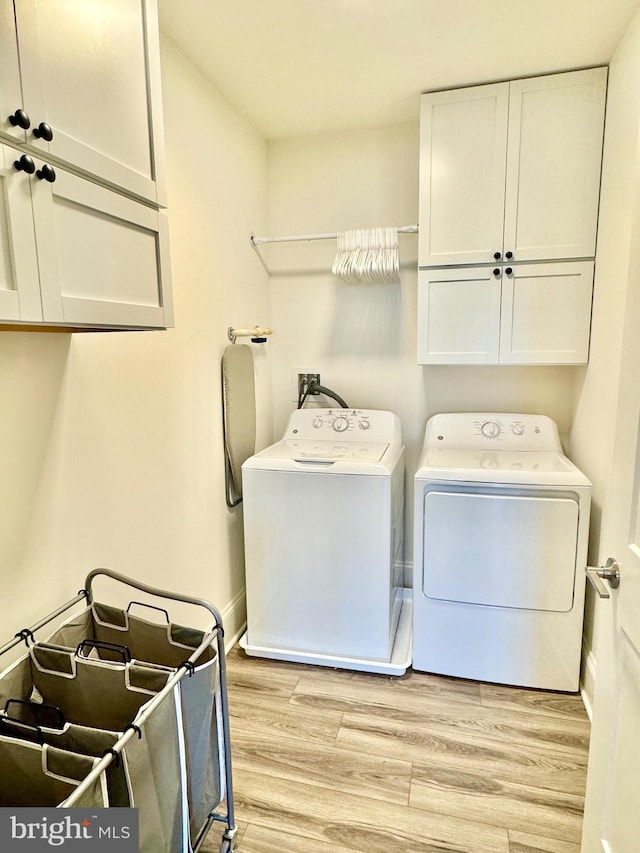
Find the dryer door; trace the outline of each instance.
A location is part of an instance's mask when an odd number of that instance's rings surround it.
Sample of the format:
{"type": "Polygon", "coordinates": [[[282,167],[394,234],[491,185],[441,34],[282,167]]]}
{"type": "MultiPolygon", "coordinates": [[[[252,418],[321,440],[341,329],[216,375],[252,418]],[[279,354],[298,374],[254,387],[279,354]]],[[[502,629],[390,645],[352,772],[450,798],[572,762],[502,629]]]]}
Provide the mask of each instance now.
{"type": "Polygon", "coordinates": [[[423,591],[428,598],[496,607],[565,612],[571,610],[573,603],[579,509],[577,496],[564,492],[514,490],[509,492],[484,486],[484,490],[452,486],[426,491],[424,501],[424,540],[423,591]]]}

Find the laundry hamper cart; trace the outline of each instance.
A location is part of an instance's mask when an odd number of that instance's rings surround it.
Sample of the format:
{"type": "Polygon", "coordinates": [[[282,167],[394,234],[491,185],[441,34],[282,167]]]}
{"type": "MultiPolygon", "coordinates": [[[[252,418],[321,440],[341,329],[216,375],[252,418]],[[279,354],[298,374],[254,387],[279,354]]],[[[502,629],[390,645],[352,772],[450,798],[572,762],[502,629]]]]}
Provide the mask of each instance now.
{"type": "MultiPolygon", "coordinates": [[[[63,750],[93,760],[95,766],[60,805],[82,805],[97,786],[108,805],[139,807],[141,853],[196,853],[215,820],[224,824],[220,853],[233,850],[235,833],[222,618],[216,609],[206,601],[151,587],[107,569],[97,569],[88,574],[83,591],[28,630],[24,629],[0,650],[0,656],[24,639],[27,653],[0,674],[0,739],[31,741],[30,749],[63,750]],[[131,600],[126,607],[95,601],[93,582],[99,575],[143,593],[155,603],[131,600]],[[204,608],[214,621],[207,632],[172,622],[166,608],[171,601],[204,608]],[[41,641],[34,636],[73,608],[74,613],[41,641]]],[[[2,746],[0,742],[0,774],[2,770],[2,746]]]]}

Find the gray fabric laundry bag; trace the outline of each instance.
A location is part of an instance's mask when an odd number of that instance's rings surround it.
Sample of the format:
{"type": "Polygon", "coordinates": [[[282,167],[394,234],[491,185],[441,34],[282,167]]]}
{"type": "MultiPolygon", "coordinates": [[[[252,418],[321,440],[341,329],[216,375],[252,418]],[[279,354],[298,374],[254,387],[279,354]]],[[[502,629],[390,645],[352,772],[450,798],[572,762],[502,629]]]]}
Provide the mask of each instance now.
{"type": "MultiPolygon", "coordinates": [[[[122,751],[120,760],[125,768],[130,806],[139,807],[140,853],[189,853],[191,846],[189,840],[181,699],[178,689],[172,688],[142,723],[141,719],[147,706],[166,685],[171,670],[133,663],[102,660],[47,643],[30,646],[28,653],[0,675],[0,708],[16,700],[54,705],[74,728],[66,728],[63,740],[78,745],[78,739],[94,738],[94,744],[106,733],[115,734],[117,739],[129,725],[138,726],[139,735],[129,740],[122,751]],[[80,732],[82,728],[93,730],[93,734],[80,732]]],[[[55,734],[43,727],[43,738],[55,743],[55,734]]],[[[72,806],[83,805],[71,796],[72,806]]]]}
{"type": "MultiPolygon", "coordinates": [[[[64,806],[67,800],[98,763],[98,759],[49,746],[0,735],[0,807],[23,807],[27,806],[46,807],[64,806]]],[[[102,807],[109,805],[105,778],[103,773],[99,778],[81,798],[77,806],[102,807]]]]}
{"type": "MultiPolygon", "coordinates": [[[[117,655],[117,647],[125,648],[134,663],[177,669],[199,648],[205,637],[204,631],[172,623],[166,610],[133,601],[126,610],[95,602],[91,606],[68,620],[49,637],[50,643],[74,648],[84,640],[96,641],[95,654],[99,656],[117,655]],[[147,608],[161,614],[161,621],[152,621],[130,612],[134,606],[147,608]]],[[[210,646],[203,651],[189,674],[179,684],[186,755],[187,794],[191,840],[195,841],[209,814],[225,797],[225,769],[223,756],[220,690],[216,651],[210,646]]]]}
{"type": "MultiPolygon", "coordinates": [[[[0,711],[0,734],[6,737],[48,746],[97,759],[102,758],[105,753],[113,748],[120,737],[120,733],[67,723],[57,708],[39,703],[16,699],[6,702],[4,711],[0,711]]],[[[124,752],[118,761],[114,761],[104,770],[109,806],[125,808],[132,806],[132,795],[127,756],[124,752]]]]}

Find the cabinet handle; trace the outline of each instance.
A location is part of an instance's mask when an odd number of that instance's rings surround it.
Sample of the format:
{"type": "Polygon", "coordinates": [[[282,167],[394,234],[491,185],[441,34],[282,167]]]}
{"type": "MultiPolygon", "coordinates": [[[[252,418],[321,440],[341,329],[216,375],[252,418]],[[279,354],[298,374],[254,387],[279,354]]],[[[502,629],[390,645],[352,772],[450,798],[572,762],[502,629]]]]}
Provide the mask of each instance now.
{"type": "Polygon", "coordinates": [[[52,141],[53,137],[53,133],[52,128],[46,122],[41,122],[32,132],[34,137],[41,139],[48,142],[52,141]]]}
{"type": "Polygon", "coordinates": [[[37,170],[36,177],[40,180],[45,180],[50,183],[55,182],[56,178],[56,173],[53,167],[48,164],[44,164],[41,169],[37,170]]]}
{"type": "Polygon", "coordinates": [[[513,274],[513,270],[511,267],[507,267],[505,270],[506,275],[510,276],[513,274]]]}
{"type": "Polygon", "coordinates": [[[498,269],[497,267],[493,269],[493,275],[497,277],[500,276],[501,271],[499,267],[498,269]]]}
{"type": "Polygon", "coordinates": [[[513,259],[514,255],[513,256],[513,252],[509,251],[505,254],[506,259],[509,260],[513,259]]]}
{"type": "Polygon", "coordinates": [[[493,256],[495,260],[500,260],[501,256],[501,253],[499,252],[495,252],[493,256]]]}
{"type": "Polygon", "coordinates": [[[12,126],[18,126],[26,131],[30,126],[30,119],[28,114],[22,109],[17,109],[14,114],[9,116],[8,119],[12,126]]]}
{"type": "Polygon", "coordinates": [[[33,174],[36,169],[34,161],[29,155],[23,154],[20,159],[14,161],[14,168],[18,171],[23,171],[29,174],[33,174]]]}

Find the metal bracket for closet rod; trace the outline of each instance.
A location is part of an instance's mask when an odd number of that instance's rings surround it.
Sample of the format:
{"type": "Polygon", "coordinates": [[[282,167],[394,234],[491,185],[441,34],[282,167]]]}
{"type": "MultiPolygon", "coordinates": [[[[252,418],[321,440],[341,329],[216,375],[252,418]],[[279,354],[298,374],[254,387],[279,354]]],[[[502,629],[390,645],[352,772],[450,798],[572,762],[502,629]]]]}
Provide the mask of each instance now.
{"type": "Polygon", "coordinates": [[[251,329],[238,329],[230,326],[227,331],[228,337],[232,344],[235,344],[238,337],[250,337],[252,342],[257,343],[262,343],[266,342],[267,336],[273,335],[273,331],[269,328],[257,326],[251,329]]]}

